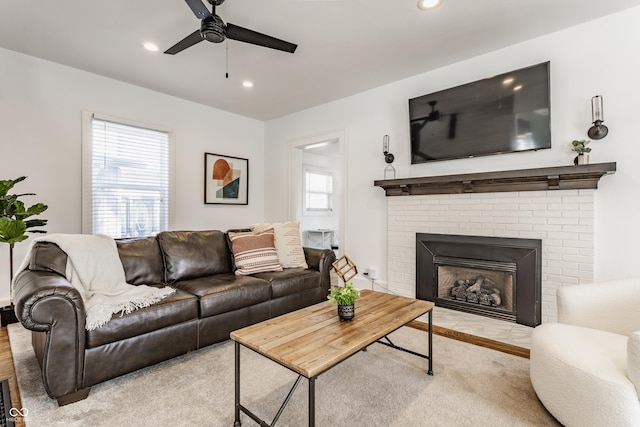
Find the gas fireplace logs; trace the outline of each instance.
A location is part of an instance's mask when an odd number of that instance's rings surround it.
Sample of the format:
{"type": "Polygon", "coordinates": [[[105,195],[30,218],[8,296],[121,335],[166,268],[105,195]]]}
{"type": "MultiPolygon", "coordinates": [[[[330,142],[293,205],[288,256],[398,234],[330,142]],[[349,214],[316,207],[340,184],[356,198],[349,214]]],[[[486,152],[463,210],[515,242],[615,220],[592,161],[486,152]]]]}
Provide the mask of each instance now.
{"type": "Polygon", "coordinates": [[[500,306],[502,301],[500,289],[496,288],[496,283],[492,280],[479,275],[476,279],[458,280],[457,279],[456,284],[451,291],[451,297],[456,300],[465,301],[471,303],[475,303],[495,307],[500,306]]]}

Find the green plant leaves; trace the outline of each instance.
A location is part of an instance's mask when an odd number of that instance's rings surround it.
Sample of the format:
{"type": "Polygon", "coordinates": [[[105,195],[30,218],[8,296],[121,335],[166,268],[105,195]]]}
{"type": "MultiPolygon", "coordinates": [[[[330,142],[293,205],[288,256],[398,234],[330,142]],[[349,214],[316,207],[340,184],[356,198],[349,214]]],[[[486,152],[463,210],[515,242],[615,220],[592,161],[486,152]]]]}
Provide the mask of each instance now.
{"type": "Polygon", "coordinates": [[[44,233],[44,230],[31,230],[31,228],[44,226],[48,223],[46,219],[26,219],[38,215],[47,210],[48,206],[42,203],[37,203],[27,208],[24,203],[19,198],[25,196],[35,195],[34,193],[14,194],[7,193],[18,183],[26,179],[26,175],[13,180],[0,180],[0,242],[12,244],[26,240],[28,237],[25,232],[44,233]]]}
{"type": "Polygon", "coordinates": [[[580,154],[584,153],[588,153],[592,151],[593,150],[589,147],[586,146],[591,142],[588,140],[575,140],[573,141],[572,142],[572,151],[574,151],[580,154]]]}
{"type": "Polygon", "coordinates": [[[0,242],[8,243],[10,244],[20,242],[29,238],[25,234],[27,228],[25,223],[21,220],[13,220],[9,218],[5,217],[0,217],[0,242]]]}
{"type": "Polygon", "coordinates": [[[330,293],[327,298],[327,299],[336,303],[339,305],[350,305],[354,303],[356,299],[360,296],[360,292],[354,287],[352,283],[348,283],[343,287],[331,287],[330,293]]]}

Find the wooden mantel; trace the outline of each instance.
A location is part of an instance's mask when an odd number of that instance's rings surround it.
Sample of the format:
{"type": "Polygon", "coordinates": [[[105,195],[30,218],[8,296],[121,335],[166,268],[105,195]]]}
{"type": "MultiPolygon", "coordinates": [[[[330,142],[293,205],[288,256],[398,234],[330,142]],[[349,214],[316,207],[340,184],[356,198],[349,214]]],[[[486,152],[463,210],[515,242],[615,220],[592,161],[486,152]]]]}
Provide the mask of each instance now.
{"type": "Polygon", "coordinates": [[[581,189],[596,189],[600,178],[605,175],[616,173],[616,162],[573,166],[565,166],[466,174],[408,178],[403,179],[375,180],[373,185],[381,187],[385,190],[386,196],[400,196],[442,194],[484,193],[493,192],[534,191],[581,189]]]}

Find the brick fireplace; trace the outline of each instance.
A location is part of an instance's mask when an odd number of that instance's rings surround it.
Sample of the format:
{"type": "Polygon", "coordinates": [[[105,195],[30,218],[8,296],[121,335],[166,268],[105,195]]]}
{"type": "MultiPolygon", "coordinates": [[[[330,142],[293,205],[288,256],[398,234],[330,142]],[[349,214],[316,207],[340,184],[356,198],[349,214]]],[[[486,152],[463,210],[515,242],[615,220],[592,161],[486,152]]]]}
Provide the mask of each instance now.
{"type": "Polygon", "coordinates": [[[593,282],[594,268],[594,195],[598,180],[604,175],[615,171],[615,163],[592,165],[463,175],[376,181],[375,184],[385,189],[387,197],[387,265],[389,290],[404,296],[416,297],[416,234],[421,233],[527,239],[536,239],[541,241],[541,284],[541,323],[557,321],[556,289],[565,285],[593,282]]]}

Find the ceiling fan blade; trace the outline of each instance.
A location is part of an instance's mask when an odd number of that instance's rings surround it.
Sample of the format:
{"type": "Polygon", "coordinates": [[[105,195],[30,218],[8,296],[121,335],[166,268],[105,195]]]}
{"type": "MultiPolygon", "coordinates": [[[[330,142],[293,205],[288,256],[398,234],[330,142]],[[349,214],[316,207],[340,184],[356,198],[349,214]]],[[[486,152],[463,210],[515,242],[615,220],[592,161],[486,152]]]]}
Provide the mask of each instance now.
{"type": "Polygon", "coordinates": [[[297,45],[260,33],[228,23],[226,25],[226,30],[225,34],[227,38],[256,45],[292,53],[296,51],[297,45]]]}
{"type": "Polygon", "coordinates": [[[197,18],[201,20],[211,16],[211,12],[207,8],[202,2],[201,0],[185,0],[188,5],[191,9],[197,18]]]}
{"type": "Polygon", "coordinates": [[[202,41],[203,39],[201,35],[200,30],[197,30],[192,33],[186,37],[164,52],[165,54],[169,54],[174,55],[202,41]]]}

